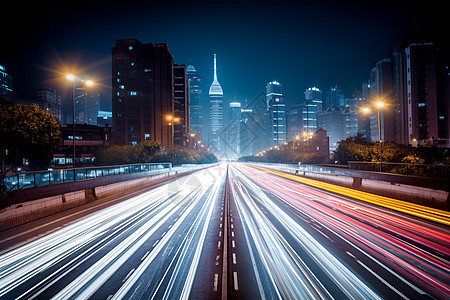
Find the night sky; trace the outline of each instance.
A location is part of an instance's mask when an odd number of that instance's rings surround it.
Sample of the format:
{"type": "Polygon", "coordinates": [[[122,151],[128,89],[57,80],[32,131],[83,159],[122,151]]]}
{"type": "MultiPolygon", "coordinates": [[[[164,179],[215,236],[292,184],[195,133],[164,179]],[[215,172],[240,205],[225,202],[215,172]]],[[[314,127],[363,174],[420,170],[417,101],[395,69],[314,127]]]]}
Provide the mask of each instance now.
{"type": "Polygon", "coordinates": [[[336,84],[344,90],[346,98],[359,91],[363,82],[367,80],[373,63],[386,55],[404,39],[417,39],[427,41],[440,41],[449,35],[438,36],[446,27],[445,2],[434,5],[432,1],[373,1],[366,3],[359,1],[309,1],[304,3],[289,1],[147,1],[143,2],[123,1],[110,1],[102,3],[91,1],[77,1],[70,4],[57,4],[53,1],[37,1],[32,4],[12,4],[14,8],[8,12],[3,10],[6,20],[2,25],[3,36],[0,48],[0,62],[14,78],[14,92],[16,96],[35,99],[37,86],[46,85],[55,88],[61,94],[65,105],[70,104],[70,94],[66,93],[70,85],[60,78],[64,72],[74,72],[88,76],[100,83],[102,90],[102,108],[109,108],[111,99],[111,49],[116,39],[136,38],[145,43],[168,43],[176,64],[193,64],[204,81],[205,96],[213,79],[213,53],[217,53],[218,65],[218,79],[222,86],[225,102],[250,100],[263,90],[267,82],[274,80],[283,83],[287,105],[299,103],[303,98],[305,89],[315,85],[326,91],[336,84]]]}

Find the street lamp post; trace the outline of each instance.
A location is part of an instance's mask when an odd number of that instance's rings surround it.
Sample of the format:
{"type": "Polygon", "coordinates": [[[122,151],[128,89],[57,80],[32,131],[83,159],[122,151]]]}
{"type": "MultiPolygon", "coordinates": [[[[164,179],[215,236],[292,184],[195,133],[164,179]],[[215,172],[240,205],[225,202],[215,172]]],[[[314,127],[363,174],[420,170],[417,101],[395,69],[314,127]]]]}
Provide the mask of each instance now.
{"type": "Polygon", "coordinates": [[[382,153],[382,149],[381,126],[381,109],[382,109],[384,105],[383,102],[380,101],[376,103],[377,108],[378,122],[378,126],[379,142],[379,146],[380,164],[380,173],[381,171],[382,153]]]}
{"type": "MultiPolygon", "coordinates": [[[[74,170],[76,166],[75,157],[76,159],[75,140],[75,91],[76,87],[75,86],[75,82],[77,79],[76,75],[70,74],[66,74],[66,79],[72,82],[72,131],[73,137],[72,135],[73,144],[72,142],[73,148],[73,168],[74,170]]],[[[79,80],[83,82],[88,86],[91,86],[95,83],[91,80],[79,80]]],[[[75,179],[75,169],[74,171],[74,181],[75,179]]]]}
{"type": "MultiPolygon", "coordinates": [[[[380,167],[380,171],[381,173],[382,151],[382,140],[381,133],[382,135],[381,124],[381,111],[384,106],[384,103],[381,101],[379,101],[375,104],[377,108],[377,115],[378,127],[379,145],[379,153],[380,167]]],[[[365,107],[361,110],[365,113],[369,113],[370,111],[370,109],[366,107],[365,107]]]]}

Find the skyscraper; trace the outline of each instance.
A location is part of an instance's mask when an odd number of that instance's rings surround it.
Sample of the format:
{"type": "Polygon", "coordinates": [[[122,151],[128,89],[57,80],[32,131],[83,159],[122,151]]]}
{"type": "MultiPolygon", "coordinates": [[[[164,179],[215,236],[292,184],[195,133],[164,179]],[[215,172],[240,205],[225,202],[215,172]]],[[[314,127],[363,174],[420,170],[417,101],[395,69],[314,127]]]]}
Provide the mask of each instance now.
{"type": "Polygon", "coordinates": [[[57,94],[56,90],[49,88],[43,87],[39,87],[37,91],[37,102],[40,107],[49,112],[52,113],[59,122],[62,122],[62,115],[61,96],[57,94]]]}
{"type": "Polygon", "coordinates": [[[9,99],[13,96],[13,77],[7,73],[6,74],[6,69],[4,66],[0,65],[0,95],[2,95],[9,99]]]}
{"type": "Polygon", "coordinates": [[[317,128],[317,118],[316,116],[317,110],[322,110],[322,92],[319,88],[315,87],[311,87],[306,90],[304,94],[305,96],[305,100],[303,108],[303,129],[305,133],[314,132],[317,128]]]}
{"type": "Polygon", "coordinates": [[[98,91],[87,89],[76,89],[75,94],[75,123],[80,124],[97,125],[98,112],[100,109],[100,99],[101,95],[98,91]]]}
{"type": "MultiPolygon", "coordinates": [[[[364,101],[359,102],[359,106],[374,107],[375,102],[380,101],[384,103],[380,112],[381,136],[381,141],[394,141],[402,144],[423,145],[450,146],[450,85],[448,68],[450,64],[450,58],[445,50],[430,42],[418,42],[404,41],[386,57],[376,62],[371,71],[369,79],[362,87],[364,101]]],[[[377,110],[373,108],[370,116],[358,114],[359,122],[359,131],[365,133],[373,141],[379,140],[377,110]]]]}
{"type": "Polygon", "coordinates": [[[210,124],[209,145],[210,149],[220,156],[221,150],[222,152],[223,145],[221,145],[221,140],[219,135],[223,127],[223,92],[222,88],[217,79],[216,53],[214,55],[214,78],[209,91],[210,109],[210,124]]]}
{"type": "Polygon", "coordinates": [[[226,139],[225,148],[225,153],[227,158],[232,159],[236,159],[240,157],[240,135],[241,103],[237,102],[230,102],[229,106],[230,120],[224,131],[226,139]]]}
{"type": "Polygon", "coordinates": [[[189,94],[189,83],[187,75],[187,69],[185,65],[174,65],[174,118],[180,121],[174,123],[174,145],[180,146],[184,146],[186,138],[188,133],[190,121],[189,110],[190,99],[189,94]]]}
{"type": "Polygon", "coordinates": [[[282,91],[282,85],[276,81],[271,81],[266,86],[266,95],[267,107],[269,114],[269,128],[271,143],[271,145],[277,145],[286,142],[286,113],[285,102],[284,97],[282,91]]]}
{"type": "Polygon", "coordinates": [[[326,95],[324,100],[320,109],[321,110],[325,111],[326,110],[330,107],[334,108],[345,107],[345,99],[343,90],[340,90],[337,85],[333,88],[333,86],[328,92],[327,90],[326,95]]]}
{"type": "Polygon", "coordinates": [[[116,40],[116,45],[112,49],[112,100],[113,116],[114,138],[115,144],[127,144],[134,145],[146,139],[161,143],[168,147],[173,147],[173,123],[168,119],[173,117],[174,112],[173,93],[173,58],[169,51],[168,45],[163,43],[153,45],[152,43],[144,44],[135,39],[116,40]]]}
{"type": "Polygon", "coordinates": [[[202,93],[202,81],[197,72],[195,68],[191,64],[187,68],[187,75],[189,80],[190,92],[190,132],[196,134],[198,140],[202,140],[201,139],[203,124],[202,101],[203,94],[202,93]]]}
{"type": "Polygon", "coordinates": [[[433,144],[439,146],[450,147],[450,92],[449,67],[450,59],[447,53],[432,43],[410,43],[402,48],[398,49],[396,63],[400,64],[395,69],[394,78],[399,78],[397,90],[399,95],[401,96],[399,100],[404,122],[405,131],[403,140],[410,144],[433,144]]]}

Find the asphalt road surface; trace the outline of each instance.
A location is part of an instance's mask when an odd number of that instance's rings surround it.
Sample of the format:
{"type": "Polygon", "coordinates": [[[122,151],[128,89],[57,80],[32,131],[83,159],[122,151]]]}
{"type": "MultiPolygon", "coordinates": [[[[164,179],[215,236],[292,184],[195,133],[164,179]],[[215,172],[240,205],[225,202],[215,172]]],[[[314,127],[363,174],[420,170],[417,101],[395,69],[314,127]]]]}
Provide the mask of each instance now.
{"type": "MultiPolygon", "coordinates": [[[[298,177],[235,163],[223,164],[169,181],[152,189],[135,194],[83,214],[69,213],[66,223],[50,222],[35,227],[44,227],[44,231],[27,229],[33,224],[0,233],[0,299],[273,299],[450,299],[450,227],[445,223],[450,217],[446,212],[434,212],[441,218],[433,221],[422,218],[419,213],[412,215],[399,208],[400,203],[384,199],[393,207],[375,202],[382,201],[375,196],[355,191],[350,194],[337,187],[315,187],[313,183],[304,184],[298,177]]],[[[408,208],[420,209],[406,204],[408,208]]]]}

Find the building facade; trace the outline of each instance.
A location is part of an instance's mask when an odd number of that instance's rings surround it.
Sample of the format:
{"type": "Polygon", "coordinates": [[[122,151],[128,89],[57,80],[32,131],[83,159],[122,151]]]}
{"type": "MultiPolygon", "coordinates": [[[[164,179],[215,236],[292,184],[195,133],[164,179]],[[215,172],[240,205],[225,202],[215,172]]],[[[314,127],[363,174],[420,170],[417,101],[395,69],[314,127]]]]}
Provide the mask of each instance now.
{"type": "Polygon", "coordinates": [[[338,107],[336,108],[330,107],[326,110],[317,113],[317,119],[318,127],[323,129],[327,132],[329,139],[329,143],[330,157],[335,149],[336,150],[340,141],[352,136],[356,136],[358,131],[358,126],[357,113],[349,108],[338,107]]]}
{"type": "Polygon", "coordinates": [[[303,129],[305,133],[314,132],[317,128],[317,115],[316,117],[317,111],[322,111],[322,91],[316,87],[312,87],[307,89],[304,93],[305,97],[305,100],[303,104],[303,112],[302,110],[303,118],[303,129]]]}
{"type": "Polygon", "coordinates": [[[97,125],[98,112],[100,109],[100,98],[101,96],[99,92],[94,90],[88,89],[82,88],[84,89],[78,89],[78,87],[75,91],[75,123],[80,124],[97,125]]]}
{"type": "Polygon", "coordinates": [[[326,110],[331,107],[336,108],[341,107],[345,107],[345,98],[343,90],[339,89],[338,86],[334,86],[330,90],[326,92],[325,98],[323,101],[322,105],[321,110],[326,110]]]}
{"type": "Polygon", "coordinates": [[[296,136],[298,136],[303,133],[303,119],[302,108],[303,108],[302,104],[297,104],[288,108],[286,112],[286,117],[287,137],[287,141],[291,141],[291,140],[295,139],[296,136]]]}
{"type": "Polygon", "coordinates": [[[217,79],[217,73],[216,54],[214,54],[214,78],[209,90],[210,112],[209,144],[209,148],[217,155],[222,156],[222,152],[224,147],[223,142],[224,144],[225,137],[221,137],[220,134],[222,133],[223,125],[223,91],[221,86],[217,79]]]}
{"type": "Polygon", "coordinates": [[[190,124],[190,110],[189,112],[190,102],[189,83],[186,66],[184,65],[174,65],[174,109],[174,119],[178,121],[173,123],[174,133],[174,146],[184,146],[188,144],[186,142],[189,130],[190,124]]]}
{"type": "Polygon", "coordinates": [[[174,114],[173,91],[173,59],[167,44],[144,44],[135,39],[127,39],[123,40],[116,40],[115,47],[112,48],[112,101],[114,136],[114,143],[120,145],[135,145],[144,140],[151,140],[162,144],[167,147],[173,147],[173,128],[169,119],[174,114]]]}
{"type": "Polygon", "coordinates": [[[224,128],[226,137],[225,144],[225,150],[226,158],[234,160],[234,159],[238,159],[241,155],[240,147],[241,141],[241,127],[240,129],[241,121],[241,103],[237,102],[229,102],[229,121],[228,125],[224,128]]]}
{"type": "Polygon", "coordinates": [[[285,101],[282,90],[282,86],[278,81],[273,81],[266,84],[266,97],[267,107],[269,118],[269,128],[271,146],[281,144],[286,142],[286,112],[285,101]]]}
{"type": "Polygon", "coordinates": [[[360,132],[365,128],[369,128],[368,135],[370,141],[392,141],[402,144],[418,145],[423,144],[450,147],[449,133],[450,129],[449,117],[450,113],[450,99],[449,58],[448,54],[433,43],[403,42],[386,57],[377,62],[371,71],[368,82],[363,84],[363,96],[364,100],[359,103],[360,107],[364,106],[372,108],[369,116],[359,116],[360,122],[360,132]],[[373,105],[378,101],[385,103],[380,112],[381,138],[378,134],[378,125],[377,108],[373,105]]]}
{"type": "Polygon", "coordinates": [[[187,75],[189,80],[189,84],[190,102],[190,127],[189,132],[195,134],[200,141],[201,139],[203,127],[203,105],[202,81],[197,72],[195,68],[191,64],[187,68],[187,75]]]}
{"type": "Polygon", "coordinates": [[[406,136],[403,138],[410,144],[433,144],[439,146],[443,146],[450,147],[449,124],[450,88],[448,71],[449,65],[449,58],[438,48],[432,43],[411,43],[402,52],[402,56],[406,69],[395,69],[403,73],[401,77],[406,81],[401,81],[398,88],[403,90],[400,101],[403,107],[403,119],[406,120],[406,136]]]}
{"type": "Polygon", "coordinates": [[[6,97],[4,98],[11,99],[13,96],[13,77],[6,72],[6,68],[2,65],[0,65],[0,96],[2,95],[6,97]]]}
{"type": "Polygon", "coordinates": [[[50,88],[44,87],[39,87],[37,91],[37,104],[43,109],[53,114],[57,121],[62,122],[62,113],[61,96],[57,94],[56,90],[50,88]]]}
{"type": "MultiPolygon", "coordinates": [[[[77,165],[82,164],[92,164],[95,159],[95,153],[101,149],[112,145],[112,127],[105,127],[83,124],[75,124],[75,145],[76,161],[77,165]]],[[[61,132],[59,145],[53,154],[53,159],[52,164],[57,165],[72,165],[73,161],[73,128],[71,124],[61,126],[61,132]]]]}

